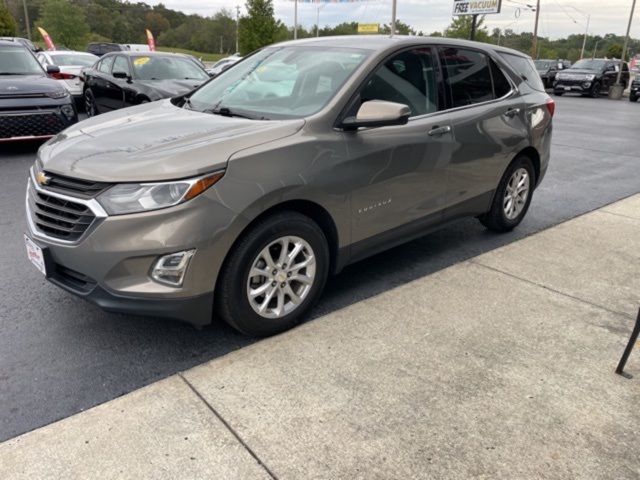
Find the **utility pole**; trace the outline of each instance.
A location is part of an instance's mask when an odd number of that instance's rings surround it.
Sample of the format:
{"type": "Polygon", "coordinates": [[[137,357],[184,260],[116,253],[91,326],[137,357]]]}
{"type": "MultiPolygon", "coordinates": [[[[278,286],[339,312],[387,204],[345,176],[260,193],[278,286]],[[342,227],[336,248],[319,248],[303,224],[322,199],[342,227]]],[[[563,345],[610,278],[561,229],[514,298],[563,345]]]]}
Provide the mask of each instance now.
{"type": "Polygon", "coordinates": [[[633,0],[627,29],[626,34],[625,42],[623,48],[621,62],[618,72],[616,81],[616,85],[621,85],[621,75],[623,70],[623,66],[625,59],[627,51],[631,27],[635,10],[636,0],[633,0]]]}
{"type": "Polygon", "coordinates": [[[297,38],[298,22],[298,0],[294,0],[294,40],[298,39],[297,38]]]}
{"type": "Polygon", "coordinates": [[[27,35],[29,40],[32,40],[31,33],[30,25],[30,21],[27,7],[26,0],[23,0],[24,16],[27,35]]]}
{"type": "Polygon", "coordinates": [[[534,30],[533,39],[532,43],[531,56],[535,59],[537,55],[538,27],[539,22],[540,2],[540,0],[537,0],[536,8],[535,13],[535,23],[534,30]]]}
{"type": "Polygon", "coordinates": [[[589,27],[590,21],[590,14],[588,14],[587,17],[587,23],[582,46],[581,54],[580,59],[584,58],[584,54],[589,27]]]}
{"type": "Polygon", "coordinates": [[[239,51],[239,25],[240,7],[236,5],[236,32],[235,47],[235,51],[236,55],[239,51]]]}
{"type": "Polygon", "coordinates": [[[596,57],[597,49],[598,45],[600,40],[599,39],[597,40],[596,41],[594,49],[592,58],[595,58],[596,57]]]}
{"type": "Polygon", "coordinates": [[[391,26],[391,30],[390,35],[392,38],[395,34],[396,30],[396,18],[397,4],[397,0],[393,0],[392,3],[392,11],[391,26]]]}

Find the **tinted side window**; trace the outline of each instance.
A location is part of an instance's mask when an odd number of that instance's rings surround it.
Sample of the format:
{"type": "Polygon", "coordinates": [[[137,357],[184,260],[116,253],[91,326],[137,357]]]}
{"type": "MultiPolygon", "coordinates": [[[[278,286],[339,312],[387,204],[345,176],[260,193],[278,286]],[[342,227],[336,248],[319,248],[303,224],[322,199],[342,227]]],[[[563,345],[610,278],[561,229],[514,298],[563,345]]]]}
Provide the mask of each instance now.
{"type": "Polygon", "coordinates": [[[496,62],[491,59],[489,59],[494,88],[494,93],[496,98],[501,98],[508,94],[511,90],[511,85],[501,70],[496,63],[496,62]]]}
{"type": "Polygon", "coordinates": [[[426,47],[402,52],[392,57],[379,66],[372,77],[368,80],[361,92],[361,101],[376,100],[384,100],[404,104],[410,107],[412,116],[416,116],[434,112],[438,110],[436,62],[434,56],[433,49],[426,47]]]}
{"type": "Polygon", "coordinates": [[[532,60],[528,57],[506,53],[500,53],[500,55],[526,83],[530,87],[539,91],[545,91],[544,86],[532,60]]]}
{"type": "Polygon", "coordinates": [[[475,51],[452,47],[441,47],[440,52],[444,69],[445,84],[449,94],[451,107],[455,108],[487,101],[494,99],[492,82],[488,59],[484,54],[475,51]]]}
{"type": "Polygon", "coordinates": [[[111,65],[113,64],[114,58],[115,57],[105,57],[100,63],[98,70],[104,73],[110,73],[111,69],[111,65]]]}
{"type": "Polygon", "coordinates": [[[130,70],[128,61],[124,56],[119,55],[115,59],[113,66],[113,72],[123,72],[127,74],[128,75],[130,75],[130,70]]]}

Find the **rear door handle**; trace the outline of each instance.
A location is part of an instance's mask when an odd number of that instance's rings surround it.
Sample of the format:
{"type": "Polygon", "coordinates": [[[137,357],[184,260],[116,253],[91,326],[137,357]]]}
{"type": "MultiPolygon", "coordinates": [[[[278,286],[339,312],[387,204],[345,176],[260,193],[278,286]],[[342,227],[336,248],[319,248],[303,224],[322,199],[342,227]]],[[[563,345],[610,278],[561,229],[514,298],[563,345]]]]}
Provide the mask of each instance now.
{"type": "Polygon", "coordinates": [[[509,118],[513,118],[514,117],[520,113],[520,108],[509,108],[504,114],[505,116],[509,118]]]}
{"type": "Polygon", "coordinates": [[[440,127],[436,126],[435,126],[430,130],[428,131],[428,135],[431,136],[440,136],[444,134],[452,132],[451,131],[451,127],[448,125],[440,127]]]}

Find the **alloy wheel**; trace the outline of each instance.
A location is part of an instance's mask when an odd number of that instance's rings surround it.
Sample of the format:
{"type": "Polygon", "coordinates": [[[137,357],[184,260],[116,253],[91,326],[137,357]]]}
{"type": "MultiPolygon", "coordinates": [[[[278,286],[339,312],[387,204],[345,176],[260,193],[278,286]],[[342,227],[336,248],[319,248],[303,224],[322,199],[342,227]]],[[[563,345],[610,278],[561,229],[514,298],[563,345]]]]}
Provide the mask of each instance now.
{"type": "Polygon", "coordinates": [[[301,305],[309,294],[315,281],[316,269],[315,255],[309,243],[297,236],[286,236],[274,240],[261,250],[253,262],[249,273],[246,286],[247,296],[252,309],[259,315],[268,319],[277,319],[289,314],[301,305]]]}
{"type": "Polygon", "coordinates": [[[526,205],[530,189],[530,178],[529,174],[525,168],[517,168],[508,181],[503,199],[503,210],[507,219],[512,220],[518,217],[526,205]]]}

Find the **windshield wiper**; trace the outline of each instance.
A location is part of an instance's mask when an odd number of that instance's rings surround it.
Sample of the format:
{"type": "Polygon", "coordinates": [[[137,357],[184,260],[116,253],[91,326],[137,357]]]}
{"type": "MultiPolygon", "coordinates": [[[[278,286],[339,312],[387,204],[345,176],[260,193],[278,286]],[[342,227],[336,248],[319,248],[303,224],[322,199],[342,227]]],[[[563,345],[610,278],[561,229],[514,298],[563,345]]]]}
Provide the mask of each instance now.
{"type": "Polygon", "coordinates": [[[216,108],[208,109],[204,110],[203,113],[207,113],[229,117],[233,117],[249,119],[254,120],[269,120],[265,117],[257,117],[239,113],[231,110],[227,107],[220,107],[216,108]]]}

